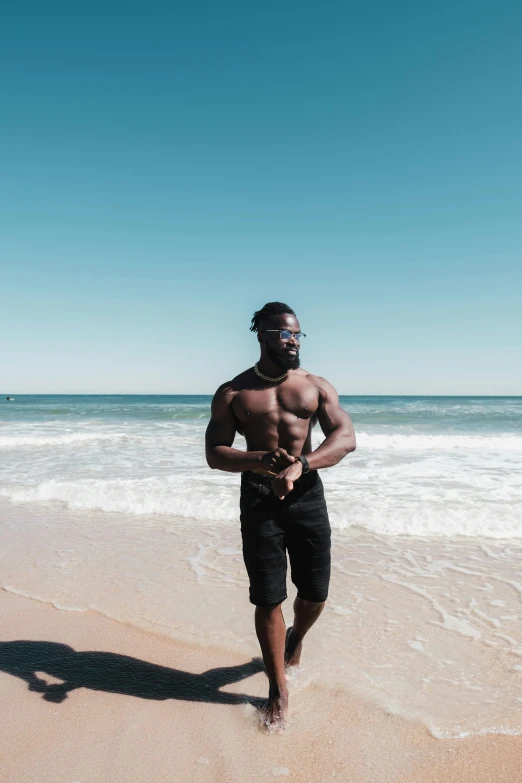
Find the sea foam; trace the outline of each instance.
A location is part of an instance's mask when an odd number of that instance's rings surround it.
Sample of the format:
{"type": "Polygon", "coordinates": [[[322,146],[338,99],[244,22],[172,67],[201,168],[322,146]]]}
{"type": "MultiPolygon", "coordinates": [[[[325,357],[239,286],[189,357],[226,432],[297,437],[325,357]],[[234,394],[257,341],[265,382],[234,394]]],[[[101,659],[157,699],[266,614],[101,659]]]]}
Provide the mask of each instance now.
{"type": "Polygon", "coordinates": [[[94,433],[84,432],[74,432],[66,434],[46,435],[29,435],[7,436],[0,436],[0,449],[11,449],[26,446],[44,447],[49,446],[53,447],[58,446],[76,444],[82,444],[94,441],[120,441],[128,436],[124,433],[108,433],[98,432],[94,433]]]}
{"type": "MultiPolygon", "coordinates": [[[[353,398],[352,403],[358,449],[338,465],[322,472],[332,527],[340,529],[361,528],[384,535],[482,536],[501,538],[522,536],[522,476],[519,469],[522,450],[522,402],[515,398],[487,400],[400,398],[353,398]]],[[[60,504],[72,509],[144,516],[154,514],[191,518],[210,523],[238,523],[239,475],[209,470],[204,456],[204,438],[209,398],[78,398],[38,400],[25,407],[6,406],[0,413],[0,449],[5,456],[0,484],[0,495],[13,503],[60,504]]],[[[324,437],[317,426],[312,434],[314,449],[324,437]]],[[[234,445],[241,449],[247,448],[243,437],[237,436],[234,445]]]]}
{"type": "MultiPolygon", "coordinates": [[[[466,499],[456,499],[452,487],[443,492],[439,487],[437,496],[428,496],[414,487],[404,487],[404,496],[397,494],[397,483],[392,494],[386,495],[386,483],[381,494],[368,492],[364,489],[340,483],[323,476],[331,524],[338,529],[357,527],[385,535],[450,536],[481,536],[496,538],[522,538],[521,503],[488,502],[487,493],[482,504],[477,490],[466,499]]],[[[77,510],[109,512],[141,516],[164,515],[197,519],[203,522],[239,522],[239,486],[237,477],[223,481],[220,474],[212,474],[214,480],[182,474],[142,479],[85,479],[74,481],[47,480],[32,486],[3,487],[0,496],[16,503],[58,503],[77,510]]]]}

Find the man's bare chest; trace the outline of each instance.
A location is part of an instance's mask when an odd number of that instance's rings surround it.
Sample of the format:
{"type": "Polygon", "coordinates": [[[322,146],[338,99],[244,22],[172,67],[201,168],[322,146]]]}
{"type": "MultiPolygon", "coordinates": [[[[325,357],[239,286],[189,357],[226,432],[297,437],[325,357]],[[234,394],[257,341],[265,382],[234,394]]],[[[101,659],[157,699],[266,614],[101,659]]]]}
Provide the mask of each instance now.
{"type": "Polygon", "coordinates": [[[316,414],[318,407],[318,394],[316,386],[310,382],[284,383],[277,387],[258,389],[243,389],[235,396],[232,406],[234,414],[238,421],[245,423],[268,419],[273,421],[289,419],[309,419],[316,414]]]}

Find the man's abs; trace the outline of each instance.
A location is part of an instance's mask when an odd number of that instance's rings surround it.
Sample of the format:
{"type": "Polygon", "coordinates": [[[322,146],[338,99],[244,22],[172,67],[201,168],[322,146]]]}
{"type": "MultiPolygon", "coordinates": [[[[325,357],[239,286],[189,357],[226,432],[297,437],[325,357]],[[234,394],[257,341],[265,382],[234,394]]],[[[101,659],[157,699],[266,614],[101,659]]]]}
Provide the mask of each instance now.
{"type": "Polygon", "coordinates": [[[272,416],[243,424],[240,430],[245,438],[248,451],[272,451],[282,447],[291,455],[298,456],[303,452],[308,453],[311,449],[311,434],[312,422],[308,420],[301,420],[287,421],[285,416],[277,419],[272,416]]]}

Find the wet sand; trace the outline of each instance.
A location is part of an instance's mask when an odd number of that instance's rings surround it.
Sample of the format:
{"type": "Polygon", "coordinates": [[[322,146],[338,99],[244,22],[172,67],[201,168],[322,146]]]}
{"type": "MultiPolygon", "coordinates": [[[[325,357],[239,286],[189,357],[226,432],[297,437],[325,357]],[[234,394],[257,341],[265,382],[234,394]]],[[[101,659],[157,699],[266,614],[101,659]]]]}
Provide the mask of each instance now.
{"type": "Polygon", "coordinates": [[[519,783],[522,779],[522,736],[487,735],[458,740],[435,740],[422,725],[393,715],[343,690],[332,690],[317,682],[291,683],[291,712],[288,729],[282,734],[269,734],[261,727],[255,706],[245,702],[266,696],[267,683],[258,661],[248,661],[240,653],[220,648],[200,648],[139,631],[90,612],[64,612],[38,602],[0,591],[0,697],[2,702],[0,740],[0,776],[3,783],[73,783],[151,781],[228,781],[236,783],[284,778],[302,783],[337,780],[359,783],[519,783]]]}

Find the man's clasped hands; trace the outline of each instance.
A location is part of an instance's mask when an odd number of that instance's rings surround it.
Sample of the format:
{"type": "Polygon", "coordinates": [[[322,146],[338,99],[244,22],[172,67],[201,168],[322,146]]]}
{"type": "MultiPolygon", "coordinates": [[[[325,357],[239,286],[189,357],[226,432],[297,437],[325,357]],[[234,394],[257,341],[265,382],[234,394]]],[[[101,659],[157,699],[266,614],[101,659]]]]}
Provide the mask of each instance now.
{"type": "Polygon", "coordinates": [[[302,463],[295,457],[291,455],[283,448],[278,448],[265,454],[260,462],[262,466],[259,471],[266,475],[272,475],[273,477],[271,484],[274,494],[282,501],[292,490],[295,482],[301,477],[303,469],[302,463]]]}

